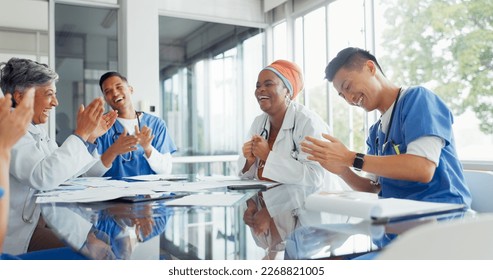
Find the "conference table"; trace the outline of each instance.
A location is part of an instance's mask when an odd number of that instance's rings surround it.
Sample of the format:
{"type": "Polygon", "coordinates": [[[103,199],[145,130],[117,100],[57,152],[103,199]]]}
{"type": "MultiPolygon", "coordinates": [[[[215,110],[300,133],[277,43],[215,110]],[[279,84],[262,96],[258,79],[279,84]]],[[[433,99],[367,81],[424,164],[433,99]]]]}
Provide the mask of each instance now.
{"type": "Polygon", "coordinates": [[[46,222],[66,244],[90,259],[179,260],[249,260],[272,259],[348,259],[370,252],[378,251],[391,241],[398,234],[425,223],[450,220],[463,217],[466,212],[460,211],[430,215],[395,221],[378,222],[340,215],[303,210],[304,199],[317,189],[305,186],[284,184],[261,192],[260,197],[265,200],[267,209],[276,215],[270,222],[268,230],[262,233],[255,233],[242,219],[249,200],[259,204],[259,191],[255,189],[247,190],[230,190],[225,185],[188,194],[198,198],[198,203],[178,203],[184,196],[169,197],[161,199],[150,198],[131,202],[127,200],[117,199],[89,202],[47,202],[39,204],[46,222]],[[235,198],[227,203],[222,203],[231,197],[235,198]]]}

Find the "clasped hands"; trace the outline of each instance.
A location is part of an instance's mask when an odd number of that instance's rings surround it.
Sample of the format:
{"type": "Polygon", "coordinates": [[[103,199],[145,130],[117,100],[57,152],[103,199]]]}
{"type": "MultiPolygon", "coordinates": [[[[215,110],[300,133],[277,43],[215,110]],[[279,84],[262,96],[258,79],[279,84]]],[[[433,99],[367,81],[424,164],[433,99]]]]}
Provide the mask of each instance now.
{"type": "Polygon", "coordinates": [[[270,215],[266,207],[262,207],[259,211],[255,202],[251,198],[247,202],[247,208],[244,213],[243,218],[245,224],[252,228],[255,235],[258,235],[267,233],[270,227],[271,219],[270,215]]]}
{"type": "Polygon", "coordinates": [[[247,160],[247,162],[251,164],[258,158],[261,160],[266,161],[269,154],[270,150],[268,143],[264,138],[257,134],[253,135],[250,141],[245,142],[242,148],[242,151],[244,156],[247,160]]]}

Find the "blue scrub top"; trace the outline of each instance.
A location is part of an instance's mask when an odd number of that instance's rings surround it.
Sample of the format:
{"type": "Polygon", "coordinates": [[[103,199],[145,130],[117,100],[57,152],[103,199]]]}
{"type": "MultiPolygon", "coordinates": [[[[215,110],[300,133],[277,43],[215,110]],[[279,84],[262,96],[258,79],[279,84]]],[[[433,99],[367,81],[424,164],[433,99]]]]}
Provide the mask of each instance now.
{"type": "MultiPolygon", "coordinates": [[[[118,178],[128,176],[146,175],[155,174],[145,158],[145,153],[142,147],[139,144],[136,151],[117,156],[111,168],[103,175],[118,178]]],[[[151,143],[153,147],[161,153],[168,153],[172,154],[176,151],[176,147],[167,130],[165,121],[153,115],[143,113],[140,117],[140,124],[142,128],[145,125],[151,129],[154,136],[155,136],[151,143]]],[[[104,153],[115,141],[123,131],[124,129],[121,123],[116,121],[114,125],[108,130],[108,132],[97,139],[97,146],[99,154],[104,153]]]]}
{"type": "Polygon", "coordinates": [[[453,115],[442,100],[435,94],[424,87],[416,86],[408,89],[395,106],[395,111],[388,140],[384,147],[385,134],[380,130],[380,120],[370,128],[370,133],[367,140],[368,154],[373,155],[396,155],[395,144],[401,153],[406,153],[408,144],[422,136],[436,136],[445,140],[445,146],[440,153],[439,164],[431,181],[427,183],[391,179],[380,176],[381,191],[379,195],[384,198],[394,197],[424,201],[465,204],[470,208],[471,200],[470,192],[466,185],[462,170],[463,169],[456,152],[452,127],[453,121],[453,115]]]}

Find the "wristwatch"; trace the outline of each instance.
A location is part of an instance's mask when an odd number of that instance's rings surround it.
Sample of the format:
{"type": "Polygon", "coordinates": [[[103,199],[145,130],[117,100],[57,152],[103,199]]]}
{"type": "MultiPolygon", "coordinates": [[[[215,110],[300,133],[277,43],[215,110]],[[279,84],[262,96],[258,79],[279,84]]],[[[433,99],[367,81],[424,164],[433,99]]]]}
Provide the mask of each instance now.
{"type": "Polygon", "coordinates": [[[356,155],[353,164],[353,168],[358,171],[362,171],[361,170],[363,167],[364,162],[364,158],[365,154],[360,153],[356,153],[356,155]]]}

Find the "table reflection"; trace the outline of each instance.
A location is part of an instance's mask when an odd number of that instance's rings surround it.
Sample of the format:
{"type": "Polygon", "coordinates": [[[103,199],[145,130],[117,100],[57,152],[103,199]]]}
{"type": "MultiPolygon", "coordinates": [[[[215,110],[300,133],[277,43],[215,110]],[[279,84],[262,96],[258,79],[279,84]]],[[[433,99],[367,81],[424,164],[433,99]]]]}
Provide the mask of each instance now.
{"type": "Polygon", "coordinates": [[[474,216],[475,212],[469,211],[458,210],[453,212],[434,215],[433,214],[410,217],[406,219],[390,220],[385,223],[376,223],[370,220],[364,220],[357,218],[350,218],[347,223],[340,224],[336,223],[301,227],[295,230],[292,234],[288,236],[286,243],[285,259],[352,259],[370,252],[376,252],[383,249],[402,233],[418,226],[429,223],[438,223],[445,222],[456,219],[460,219],[474,216]]]}
{"type": "Polygon", "coordinates": [[[306,210],[304,207],[304,202],[307,196],[319,190],[315,187],[288,184],[284,184],[257,194],[247,201],[247,207],[242,218],[249,227],[252,236],[256,244],[265,251],[264,259],[283,259],[285,250],[287,237],[298,228],[325,223],[342,223],[347,221],[347,217],[339,215],[334,215],[306,210]],[[267,209],[269,217],[257,217],[254,213],[261,213],[263,208],[267,209]]]}
{"type": "MultiPolygon", "coordinates": [[[[412,217],[407,220],[392,220],[379,224],[357,218],[333,214],[309,211],[304,208],[304,199],[318,189],[297,185],[281,185],[260,193],[256,191],[234,191],[242,194],[242,198],[232,205],[226,206],[168,206],[169,199],[156,200],[130,203],[113,201],[93,203],[40,203],[46,221],[62,239],[74,249],[92,259],[226,260],[265,259],[347,259],[383,248],[399,234],[424,223],[439,222],[463,217],[466,213],[452,213],[423,217],[412,217]],[[269,215],[267,219],[253,215],[265,207],[269,215]]],[[[230,192],[225,187],[207,193],[223,193],[230,192]]]]}

